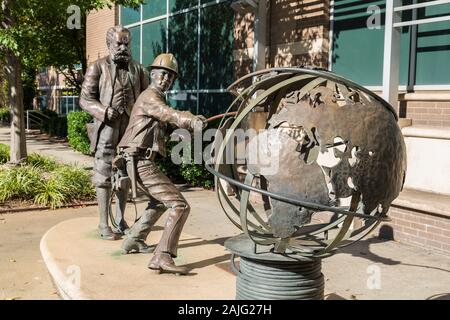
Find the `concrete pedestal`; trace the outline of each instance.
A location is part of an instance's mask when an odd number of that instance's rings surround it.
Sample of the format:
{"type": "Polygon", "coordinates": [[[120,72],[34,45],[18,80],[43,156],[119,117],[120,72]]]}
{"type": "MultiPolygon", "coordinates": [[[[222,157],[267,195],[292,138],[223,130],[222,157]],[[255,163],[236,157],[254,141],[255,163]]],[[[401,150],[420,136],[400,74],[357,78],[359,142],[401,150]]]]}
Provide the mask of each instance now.
{"type": "MultiPolygon", "coordinates": [[[[65,299],[111,299],[126,300],[130,299],[145,300],[183,300],[188,299],[201,300],[205,299],[212,300],[221,299],[230,300],[235,298],[235,275],[230,272],[229,267],[230,256],[222,245],[185,234],[181,236],[179,251],[179,257],[174,261],[179,265],[187,266],[192,271],[186,276],[177,276],[169,274],[158,275],[148,269],[147,265],[151,255],[135,254],[121,255],[120,250],[121,241],[112,242],[99,239],[96,233],[97,218],[81,218],[63,222],[50,229],[43,237],[40,245],[43,258],[60,296],[65,299]]],[[[162,232],[160,228],[149,235],[148,244],[156,244],[159,240],[162,232]]]]}

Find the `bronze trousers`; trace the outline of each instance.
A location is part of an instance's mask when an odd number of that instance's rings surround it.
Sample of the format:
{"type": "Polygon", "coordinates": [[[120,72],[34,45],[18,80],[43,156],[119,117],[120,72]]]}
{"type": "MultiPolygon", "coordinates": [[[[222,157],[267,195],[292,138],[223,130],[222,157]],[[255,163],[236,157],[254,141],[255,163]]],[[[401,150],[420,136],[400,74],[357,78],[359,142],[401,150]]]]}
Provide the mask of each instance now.
{"type": "Polygon", "coordinates": [[[110,122],[108,121],[102,124],[102,128],[99,134],[97,148],[95,154],[92,183],[99,188],[111,188],[112,164],[114,157],[115,159],[117,146],[120,140],[124,134],[129,121],[129,117],[126,113],[122,113],[116,121],[110,122]]]}
{"type": "MultiPolygon", "coordinates": [[[[129,237],[141,240],[145,240],[153,226],[165,211],[168,210],[168,215],[163,234],[157,247],[155,253],[161,252],[170,253],[172,257],[176,257],[178,244],[181,233],[190,211],[190,207],[184,197],[167,176],[162,173],[154,162],[147,160],[138,160],[136,166],[136,177],[138,189],[143,192],[149,200],[149,205],[140,218],[131,229],[129,237]]],[[[127,171],[130,172],[131,161],[127,162],[127,171]]]]}

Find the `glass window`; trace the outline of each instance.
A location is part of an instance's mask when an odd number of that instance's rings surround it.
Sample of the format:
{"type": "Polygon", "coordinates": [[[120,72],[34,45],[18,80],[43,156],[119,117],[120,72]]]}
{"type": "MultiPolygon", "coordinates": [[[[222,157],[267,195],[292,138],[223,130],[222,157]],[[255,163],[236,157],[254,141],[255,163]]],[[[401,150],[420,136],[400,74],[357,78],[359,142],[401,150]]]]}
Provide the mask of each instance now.
{"type": "MultiPolygon", "coordinates": [[[[418,28],[417,58],[416,75],[416,85],[431,85],[450,84],[450,21],[441,22],[421,25],[418,28]]],[[[419,19],[432,18],[450,14],[450,5],[440,5],[422,9],[418,13],[419,19]]]]}
{"type": "MultiPolygon", "coordinates": [[[[386,1],[367,1],[361,4],[361,1],[353,0],[336,0],[334,8],[333,44],[332,63],[332,70],[335,72],[363,85],[372,86],[382,86],[383,70],[384,42],[385,29],[384,27],[385,19],[385,5],[386,1]],[[368,29],[368,20],[375,13],[367,9],[372,5],[377,6],[381,9],[380,14],[381,27],[368,29]]],[[[401,46],[400,83],[406,85],[407,81],[409,62],[410,27],[402,28],[401,46]]],[[[403,20],[410,20],[411,11],[404,12],[403,20]]],[[[403,2],[405,5],[410,4],[411,0],[403,2]]]]}
{"type": "Polygon", "coordinates": [[[142,27],[142,63],[145,67],[149,66],[158,55],[162,53],[166,52],[166,19],[158,21],[144,24],[142,27]]]}
{"type": "Polygon", "coordinates": [[[136,26],[138,27],[129,28],[131,35],[131,50],[133,59],[137,61],[140,61],[140,30],[141,26],[136,26]]]}
{"type": "Polygon", "coordinates": [[[67,109],[66,114],[70,112],[74,111],[74,97],[66,97],[67,105],[67,109]]]}
{"type": "MultiPolygon", "coordinates": [[[[386,1],[369,1],[363,4],[355,0],[335,0],[332,65],[334,71],[364,85],[380,86],[382,82],[383,72],[385,5],[386,1]],[[381,20],[381,29],[367,29],[367,20],[371,13],[367,13],[368,5],[377,5],[382,9],[381,20]]],[[[414,84],[419,85],[435,85],[450,84],[450,21],[418,25],[416,53],[416,76],[414,84]]],[[[416,44],[411,43],[413,27],[403,27],[401,38],[400,65],[400,85],[406,85],[409,73],[413,71],[409,67],[411,52],[411,46],[416,44]]],[[[418,20],[443,16],[450,14],[450,5],[443,4],[417,9],[418,20]]],[[[402,21],[411,21],[413,10],[407,10],[402,13],[402,21]]],[[[404,0],[401,4],[406,5],[412,4],[412,0],[404,0]]],[[[425,0],[419,0],[418,3],[425,3],[425,0]]]]}
{"type": "Polygon", "coordinates": [[[174,54],[179,64],[179,71],[180,75],[173,87],[174,90],[197,90],[197,76],[198,72],[197,67],[198,37],[197,31],[198,27],[198,15],[196,10],[188,13],[174,16],[169,19],[169,51],[174,54]]]}
{"type": "Polygon", "coordinates": [[[144,1],[146,2],[143,6],[143,20],[145,20],[157,17],[166,14],[166,0],[148,0],[144,1]]]}
{"type": "Polygon", "coordinates": [[[179,12],[179,11],[194,7],[198,5],[198,0],[169,0],[169,8],[170,12],[179,12]]]}
{"type": "Polygon", "coordinates": [[[178,93],[173,93],[168,95],[168,102],[170,106],[179,110],[187,110],[196,113],[197,109],[197,93],[177,92],[178,93]]]}
{"type": "MultiPolygon", "coordinates": [[[[216,110],[225,110],[231,100],[221,93],[204,93],[200,95],[198,90],[211,90],[215,92],[225,88],[233,82],[233,40],[234,12],[227,1],[220,4],[212,0],[151,0],[147,0],[143,7],[143,21],[159,17],[159,20],[141,24],[130,29],[133,37],[132,52],[135,60],[140,60],[140,50],[142,50],[142,59],[141,63],[145,66],[149,66],[157,55],[164,52],[172,52],[178,60],[180,76],[176,81],[168,97],[168,101],[173,107],[183,110],[189,110],[196,114],[200,109],[209,114],[215,114],[216,110]],[[167,15],[166,8],[168,2],[169,10],[174,15],[167,15]],[[199,8],[199,4],[208,4],[207,6],[199,8]],[[201,21],[199,21],[199,13],[201,13],[201,21]],[[200,39],[198,30],[200,24],[200,39]],[[140,32],[142,26],[142,35],[140,32]]],[[[125,26],[131,19],[121,21],[125,26]]]]}
{"type": "Polygon", "coordinates": [[[127,25],[135,23],[140,21],[140,9],[137,9],[137,10],[125,7],[121,7],[121,24],[123,25],[127,25]]]}
{"type": "Polygon", "coordinates": [[[201,26],[200,75],[200,89],[218,89],[227,88],[233,81],[233,49],[234,33],[233,35],[234,26],[233,22],[234,18],[234,12],[228,3],[215,6],[210,6],[202,9],[201,16],[201,26]]]}
{"type": "Polygon", "coordinates": [[[220,114],[226,111],[226,110],[233,101],[233,96],[229,93],[201,93],[200,96],[198,115],[199,113],[208,117],[220,114]]]}

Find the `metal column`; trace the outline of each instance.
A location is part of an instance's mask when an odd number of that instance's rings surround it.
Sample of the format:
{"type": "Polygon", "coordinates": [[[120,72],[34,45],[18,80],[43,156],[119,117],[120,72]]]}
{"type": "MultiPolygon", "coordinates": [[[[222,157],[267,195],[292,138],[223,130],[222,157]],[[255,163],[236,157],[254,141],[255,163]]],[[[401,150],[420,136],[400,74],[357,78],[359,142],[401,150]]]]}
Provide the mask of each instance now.
{"type": "Polygon", "coordinates": [[[397,109],[398,99],[399,76],[400,62],[400,50],[401,30],[393,25],[401,21],[401,13],[394,11],[395,8],[401,4],[401,0],[387,0],[386,5],[385,39],[383,75],[383,98],[390,103],[393,107],[397,109]]]}

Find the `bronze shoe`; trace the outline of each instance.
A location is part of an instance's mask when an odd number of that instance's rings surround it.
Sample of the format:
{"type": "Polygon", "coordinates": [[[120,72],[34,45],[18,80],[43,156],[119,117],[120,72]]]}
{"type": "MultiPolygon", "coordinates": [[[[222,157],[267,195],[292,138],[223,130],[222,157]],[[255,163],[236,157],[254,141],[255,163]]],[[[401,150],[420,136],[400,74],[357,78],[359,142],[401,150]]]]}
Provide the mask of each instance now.
{"type": "Polygon", "coordinates": [[[151,253],[155,250],[153,246],[148,246],[143,240],[137,239],[128,238],[123,242],[122,247],[122,254],[128,254],[132,252],[137,253],[151,253]]]}
{"type": "Polygon", "coordinates": [[[128,235],[130,231],[130,228],[125,221],[118,226],[118,228],[113,228],[113,232],[123,236],[124,235],[128,235]]]}
{"type": "Polygon", "coordinates": [[[121,235],[113,232],[111,228],[109,227],[99,227],[98,229],[98,233],[100,237],[104,240],[113,241],[121,239],[121,235]]]}
{"type": "Polygon", "coordinates": [[[158,274],[161,273],[167,272],[168,273],[173,273],[179,275],[184,275],[188,274],[188,269],[184,267],[182,267],[176,266],[170,254],[168,253],[161,253],[161,252],[155,254],[149,263],[148,268],[156,271],[158,274]]]}

